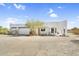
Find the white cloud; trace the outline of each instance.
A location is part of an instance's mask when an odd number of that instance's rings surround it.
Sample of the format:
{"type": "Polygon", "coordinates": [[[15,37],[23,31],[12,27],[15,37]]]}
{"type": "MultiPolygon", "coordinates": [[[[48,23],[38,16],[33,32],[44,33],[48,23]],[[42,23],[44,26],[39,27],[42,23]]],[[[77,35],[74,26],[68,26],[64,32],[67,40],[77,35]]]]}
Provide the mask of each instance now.
{"type": "Polygon", "coordinates": [[[76,17],[79,19],[79,16],[76,17]]]}
{"type": "Polygon", "coordinates": [[[19,9],[24,10],[25,10],[25,6],[20,4],[12,4],[16,7],[14,8],[21,10],[19,9]]]}
{"type": "Polygon", "coordinates": [[[58,17],[58,16],[55,12],[54,14],[54,10],[50,8],[48,13],[50,17],[58,17]]]}
{"type": "Polygon", "coordinates": [[[1,6],[5,6],[5,4],[4,3],[0,3],[1,6]]]}
{"type": "Polygon", "coordinates": [[[59,6],[57,7],[60,9],[63,7],[59,6]]]}
{"type": "Polygon", "coordinates": [[[5,22],[5,23],[10,24],[15,24],[16,23],[18,19],[14,18],[7,18],[5,22]]]}
{"type": "Polygon", "coordinates": [[[79,16],[77,16],[76,18],[77,19],[75,20],[79,22],[79,16]]]}
{"type": "Polygon", "coordinates": [[[68,29],[70,29],[74,27],[79,27],[78,25],[78,21],[68,21],[68,29]]]}
{"type": "Polygon", "coordinates": [[[10,28],[10,24],[16,24],[18,20],[18,19],[10,17],[8,19],[7,17],[3,23],[4,26],[4,23],[6,27],[9,28],[10,28]]]}
{"type": "Polygon", "coordinates": [[[72,21],[68,23],[72,24],[75,24],[77,22],[74,21],[72,21]]]}
{"type": "Polygon", "coordinates": [[[48,13],[50,13],[54,12],[54,10],[50,8],[48,13]]]}
{"type": "Polygon", "coordinates": [[[58,17],[58,15],[54,13],[53,13],[49,15],[51,16],[49,17],[58,17]]]}

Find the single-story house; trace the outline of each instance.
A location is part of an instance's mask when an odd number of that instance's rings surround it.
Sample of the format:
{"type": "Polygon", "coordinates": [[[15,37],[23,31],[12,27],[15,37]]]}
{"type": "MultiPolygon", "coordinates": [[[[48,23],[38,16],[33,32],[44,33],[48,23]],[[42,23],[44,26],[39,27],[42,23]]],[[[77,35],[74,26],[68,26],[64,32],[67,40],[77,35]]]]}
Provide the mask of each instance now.
{"type": "Polygon", "coordinates": [[[66,21],[56,22],[49,22],[44,24],[42,28],[39,29],[39,34],[42,35],[57,35],[55,36],[60,35],[66,35],[67,33],[67,21],[65,20],[66,21]]]}
{"type": "MultiPolygon", "coordinates": [[[[66,21],[54,22],[50,22],[44,23],[44,25],[40,28],[36,29],[36,33],[39,35],[50,35],[54,36],[63,35],[65,36],[67,33],[67,21],[65,20],[66,21]]],[[[31,29],[29,28],[24,24],[10,24],[10,29],[12,34],[15,35],[30,35],[31,29]]]]}
{"type": "Polygon", "coordinates": [[[30,28],[29,28],[24,24],[10,24],[10,31],[12,35],[30,35],[30,28]]]}

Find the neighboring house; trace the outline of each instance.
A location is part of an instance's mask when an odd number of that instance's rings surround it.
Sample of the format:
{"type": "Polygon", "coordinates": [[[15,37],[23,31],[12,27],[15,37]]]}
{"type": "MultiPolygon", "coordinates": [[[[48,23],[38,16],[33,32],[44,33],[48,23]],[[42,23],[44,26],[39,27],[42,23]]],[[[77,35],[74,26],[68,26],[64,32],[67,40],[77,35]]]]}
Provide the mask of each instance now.
{"type": "MultiPolygon", "coordinates": [[[[47,35],[58,36],[62,36],[63,34],[63,36],[67,35],[67,21],[65,20],[66,21],[56,22],[52,22],[44,23],[43,27],[42,27],[38,29],[36,29],[36,33],[39,35],[47,35]]],[[[23,35],[22,34],[26,35],[30,35],[31,30],[29,29],[31,28],[27,28],[25,24],[10,24],[10,27],[12,34],[16,35],[14,34],[19,35],[17,34],[21,35],[19,34],[23,35]]]]}
{"type": "Polygon", "coordinates": [[[30,35],[30,29],[25,26],[27,25],[23,24],[10,24],[10,30],[12,35],[30,35]]]}

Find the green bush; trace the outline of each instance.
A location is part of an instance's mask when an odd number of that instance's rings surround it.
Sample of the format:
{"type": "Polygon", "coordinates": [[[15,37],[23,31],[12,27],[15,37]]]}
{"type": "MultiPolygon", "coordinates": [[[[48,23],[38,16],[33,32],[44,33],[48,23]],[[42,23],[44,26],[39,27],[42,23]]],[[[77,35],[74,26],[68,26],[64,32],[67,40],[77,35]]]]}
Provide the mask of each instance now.
{"type": "Polygon", "coordinates": [[[30,20],[32,21],[27,21],[26,24],[27,27],[31,29],[31,35],[39,35],[36,33],[36,29],[37,29],[42,27],[44,23],[40,21],[36,21],[30,20]]]}
{"type": "Polygon", "coordinates": [[[8,34],[8,29],[6,28],[2,28],[4,27],[0,26],[0,34],[8,34]]]}

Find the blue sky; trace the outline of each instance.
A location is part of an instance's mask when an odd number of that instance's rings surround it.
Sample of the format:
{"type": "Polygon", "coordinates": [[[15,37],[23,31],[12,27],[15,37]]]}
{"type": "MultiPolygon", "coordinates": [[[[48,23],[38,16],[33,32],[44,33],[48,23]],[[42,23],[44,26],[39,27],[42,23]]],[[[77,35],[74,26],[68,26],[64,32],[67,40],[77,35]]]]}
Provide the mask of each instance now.
{"type": "Polygon", "coordinates": [[[9,27],[9,24],[12,23],[24,23],[28,20],[38,20],[46,22],[60,21],[67,20],[68,22],[68,28],[77,27],[79,27],[79,4],[75,3],[10,3],[12,4],[8,3],[0,3],[0,26],[9,27]]]}

